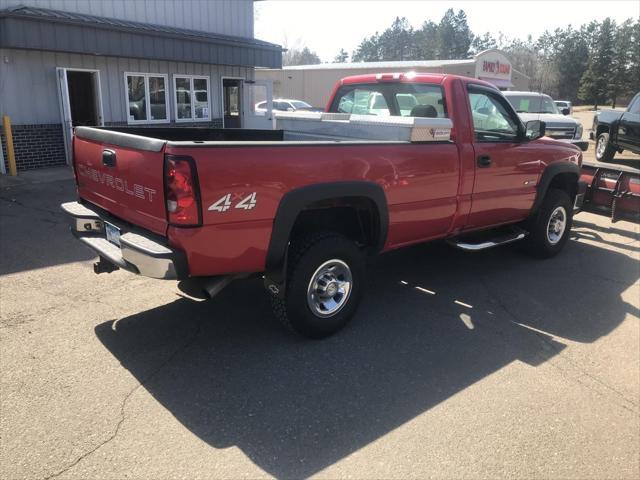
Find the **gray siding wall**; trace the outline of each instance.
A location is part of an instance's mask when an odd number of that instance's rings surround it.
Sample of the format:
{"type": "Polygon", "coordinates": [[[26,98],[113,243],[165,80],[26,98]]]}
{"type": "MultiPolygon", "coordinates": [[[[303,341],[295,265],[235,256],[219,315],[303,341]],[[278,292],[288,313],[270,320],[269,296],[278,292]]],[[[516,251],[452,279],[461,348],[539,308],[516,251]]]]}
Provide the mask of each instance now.
{"type": "Polygon", "coordinates": [[[95,0],[0,0],[0,10],[21,5],[59,10],[161,25],[253,38],[253,0],[95,0]]]}
{"type": "Polygon", "coordinates": [[[127,122],[124,72],[168,74],[169,84],[169,100],[170,118],[175,119],[173,103],[173,74],[205,75],[210,77],[212,119],[222,117],[221,104],[221,77],[241,77],[253,80],[253,68],[198,64],[192,63],[157,61],[35,51],[0,49],[0,114],[10,115],[13,124],[53,124],[62,122],[58,97],[56,67],[91,69],[100,70],[104,122],[127,122]]]}

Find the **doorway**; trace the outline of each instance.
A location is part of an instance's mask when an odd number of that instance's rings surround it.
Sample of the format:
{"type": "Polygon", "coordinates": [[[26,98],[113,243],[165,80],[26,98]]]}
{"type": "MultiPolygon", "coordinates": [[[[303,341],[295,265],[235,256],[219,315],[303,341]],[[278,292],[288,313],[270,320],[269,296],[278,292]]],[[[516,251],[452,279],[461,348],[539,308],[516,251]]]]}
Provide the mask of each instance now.
{"type": "Polygon", "coordinates": [[[100,123],[96,98],[96,87],[94,77],[96,73],[81,71],[67,71],[67,77],[72,124],[74,126],[96,126],[100,123]]]}
{"type": "Polygon", "coordinates": [[[223,108],[224,112],[223,119],[223,128],[242,128],[242,85],[243,79],[237,78],[222,78],[222,88],[223,108]]]}
{"type": "Polygon", "coordinates": [[[73,134],[73,128],[77,126],[103,126],[103,121],[101,91],[99,71],[95,70],[77,69],[57,68],[58,80],[58,89],[60,104],[67,163],[71,162],[71,142],[73,134]]]}

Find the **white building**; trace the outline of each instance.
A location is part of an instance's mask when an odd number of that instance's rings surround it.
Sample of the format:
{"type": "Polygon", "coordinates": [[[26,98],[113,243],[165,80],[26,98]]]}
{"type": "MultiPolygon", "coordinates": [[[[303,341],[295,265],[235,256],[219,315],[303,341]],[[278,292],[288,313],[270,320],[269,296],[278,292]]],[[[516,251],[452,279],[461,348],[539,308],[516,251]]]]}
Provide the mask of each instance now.
{"type": "Polygon", "coordinates": [[[273,98],[291,98],[303,100],[317,107],[324,107],[335,82],[344,77],[362,74],[384,72],[405,72],[412,71],[426,73],[447,73],[478,78],[492,83],[501,89],[529,90],[529,77],[513,69],[507,56],[498,50],[486,50],[469,59],[459,60],[398,61],[349,63],[335,63],[284,67],[280,69],[256,69],[256,78],[273,81],[273,98]]]}
{"type": "Polygon", "coordinates": [[[78,125],[145,125],[168,126],[189,124],[246,127],[255,101],[246,95],[254,86],[254,67],[280,68],[282,64],[281,46],[254,39],[254,19],[253,0],[219,0],[215,1],[149,0],[124,1],[120,0],[0,0],[0,115],[9,115],[13,125],[13,136],[18,170],[65,164],[68,160],[72,127],[78,125]]]}

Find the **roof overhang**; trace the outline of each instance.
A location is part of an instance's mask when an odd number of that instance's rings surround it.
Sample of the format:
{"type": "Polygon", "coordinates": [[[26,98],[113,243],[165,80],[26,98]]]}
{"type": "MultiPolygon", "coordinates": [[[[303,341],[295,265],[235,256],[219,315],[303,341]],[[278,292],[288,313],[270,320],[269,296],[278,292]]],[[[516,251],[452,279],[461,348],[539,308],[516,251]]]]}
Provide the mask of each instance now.
{"type": "Polygon", "coordinates": [[[0,12],[0,48],[37,50],[120,57],[253,67],[282,68],[282,47],[251,38],[237,37],[142,23],[46,9],[27,7],[18,7],[0,12]]]}

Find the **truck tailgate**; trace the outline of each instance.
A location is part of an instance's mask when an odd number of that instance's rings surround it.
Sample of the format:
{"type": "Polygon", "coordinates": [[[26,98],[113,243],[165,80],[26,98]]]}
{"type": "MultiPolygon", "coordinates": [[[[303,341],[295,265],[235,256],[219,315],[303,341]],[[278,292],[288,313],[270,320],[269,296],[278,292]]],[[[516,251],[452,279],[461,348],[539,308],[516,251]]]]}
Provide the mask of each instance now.
{"type": "Polygon", "coordinates": [[[121,219],[161,235],[166,235],[167,223],[163,188],[164,162],[164,141],[109,131],[79,127],[76,131],[73,146],[73,156],[80,197],[104,209],[121,219]]]}

